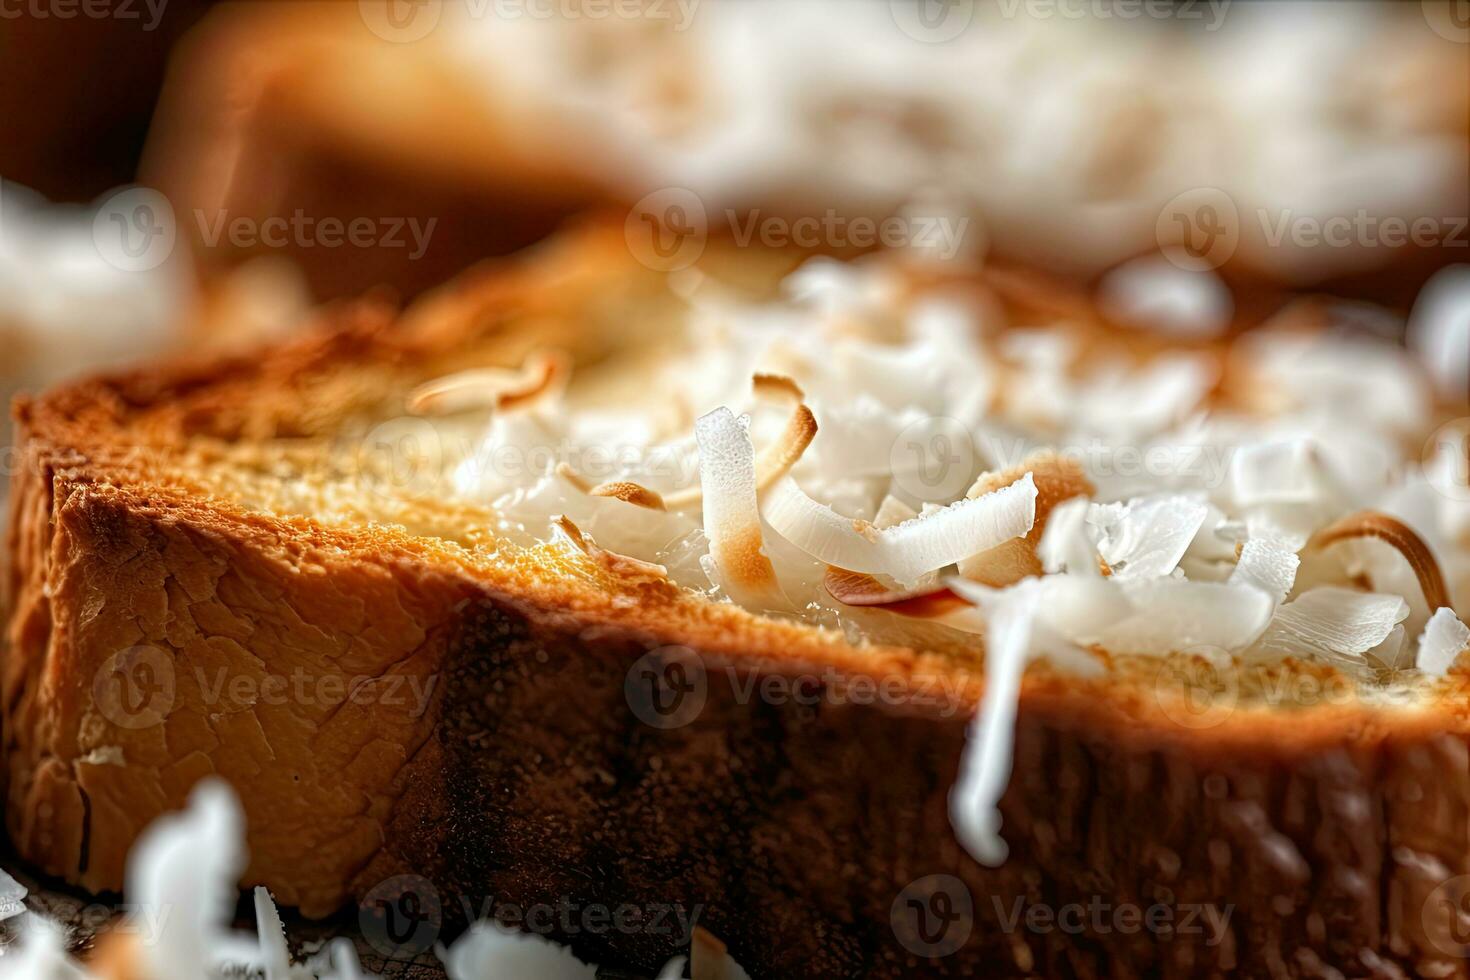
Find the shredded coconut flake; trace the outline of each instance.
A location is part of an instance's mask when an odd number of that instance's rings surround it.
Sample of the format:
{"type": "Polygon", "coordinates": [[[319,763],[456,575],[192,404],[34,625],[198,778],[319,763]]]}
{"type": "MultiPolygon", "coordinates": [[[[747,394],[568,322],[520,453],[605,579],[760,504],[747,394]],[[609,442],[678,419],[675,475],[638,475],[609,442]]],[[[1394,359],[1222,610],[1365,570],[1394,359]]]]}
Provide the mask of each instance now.
{"type": "Polygon", "coordinates": [[[1203,524],[1209,510],[1203,501],[1182,496],[1164,495],[1133,500],[1126,504],[1095,504],[1087,519],[1099,532],[1098,551],[1116,579],[1148,578],[1167,575],[1175,569],[1203,524]]]}
{"type": "Polygon", "coordinates": [[[1004,863],[1009,849],[1000,834],[1001,816],[998,806],[1008,782],[1012,766],[1014,731],[1022,677],[1032,648],[1034,623],[1040,591],[1029,581],[997,595],[986,604],[986,685],[980,709],[972,720],[957,780],[950,793],[951,822],[962,845],[979,863],[994,868],[1004,863]]]}
{"type": "Polygon", "coordinates": [[[1010,486],[973,499],[962,500],[930,514],[914,518],[890,528],[858,530],[852,520],[813,500],[788,477],[773,486],[762,512],[772,527],[792,544],[828,564],[853,571],[887,575],[903,583],[913,583],[924,575],[1029,532],[1035,518],[1036,487],[1030,473],[1010,486]]]}
{"type": "Polygon", "coordinates": [[[1334,586],[1323,586],[1306,591],[1295,599],[1282,605],[1252,652],[1280,657],[1320,655],[1331,661],[1350,665],[1388,638],[1394,627],[1409,614],[1409,606],[1401,596],[1361,592],[1334,586]]]}
{"type": "Polygon", "coordinates": [[[761,524],[757,498],[755,451],[746,428],[728,408],[720,408],[696,421],[696,435],[700,452],[700,472],[704,493],[704,526],[710,542],[710,554],[720,576],[720,584],[733,596],[769,594],[776,590],[775,572],[763,549],[761,524]]]}
{"type": "Polygon", "coordinates": [[[1439,608],[1432,615],[1418,643],[1416,666],[1425,673],[1437,677],[1444,676],[1460,655],[1470,644],[1470,629],[1448,608],[1439,608]]]}
{"type": "Polygon", "coordinates": [[[1251,539],[1246,541],[1242,547],[1238,562],[1229,579],[1231,584],[1252,586],[1266,593],[1278,605],[1283,602],[1292,589],[1300,562],[1299,556],[1294,552],[1274,542],[1264,539],[1251,539]]]}

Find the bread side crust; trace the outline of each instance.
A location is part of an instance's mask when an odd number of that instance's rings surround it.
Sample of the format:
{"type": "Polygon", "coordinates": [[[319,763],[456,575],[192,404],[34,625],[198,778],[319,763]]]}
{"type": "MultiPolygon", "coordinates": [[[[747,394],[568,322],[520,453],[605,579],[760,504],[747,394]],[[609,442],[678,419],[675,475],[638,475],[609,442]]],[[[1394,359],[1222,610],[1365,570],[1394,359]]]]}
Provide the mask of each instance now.
{"type": "MultiPolygon", "coordinates": [[[[1000,869],[981,869],[954,840],[947,809],[968,719],[984,686],[974,664],[937,653],[848,643],[835,633],[761,618],[656,585],[636,585],[546,554],[488,557],[388,526],[341,527],[254,512],[194,488],[163,464],[203,416],[218,422],[246,392],[273,411],[294,404],[291,379],[329,363],[348,373],[450,349],[465,339],[440,320],[408,340],[380,316],[361,314],[337,331],[267,355],[84,382],[18,408],[23,445],[10,520],[9,632],[2,679],[7,825],[19,852],[43,870],[97,891],[121,887],[125,851],[149,820],[181,805],[196,779],[219,773],[241,790],[250,828],[247,880],[315,917],[414,880],[440,900],[440,930],[494,902],[522,909],[554,901],[694,910],[755,976],[1293,975],[1464,975],[1465,964],[1443,950],[1452,911],[1434,898],[1445,881],[1469,871],[1470,766],[1462,684],[1414,710],[1331,704],[1280,711],[1241,706],[1201,728],[1181,727],[1148,673],[1091,681],[1033,670],[1021,695],[1015,773],[1002,805],[1011,857],[1000,869]],[[1220,934],[1007,926],[1018,899],[1023,909],[1096,903],[1230,908],[1232,917],[1220,934]],[[972,928],[960,949],[936,959],[917,956],[893,928],[906,888],[933,875],[953,875],[971,898],[972,928]],[[626,685],[642,657],[671,646],[686,648],[705,683],[705,707],[685,725],[664,729],[639,717],[626,685]],[[157,723],[137,726],[104,696],[122,650],[156,650],[121,666],[162,665],[174,683],[157,723]],[[430,698],[331,698],[367,677],[417,679],[430,698]],[[260,680],[303,672],[318,694],[272,704],[260,680]],[[811,698],[752,696],[750,685],[775,679],[811,698]],[[864,678],[888,693],[865,701],[851,695],[864,678]]],[[[535,304],[540,292],[566,290],[566,267],[595,258],[616,275],[624,268],[595,233],[536,271],[507,271],[495,302],[535,304]]],[[[554,930],[586,957],[650,969],[678,950],[673,934],[554,930]]]]}

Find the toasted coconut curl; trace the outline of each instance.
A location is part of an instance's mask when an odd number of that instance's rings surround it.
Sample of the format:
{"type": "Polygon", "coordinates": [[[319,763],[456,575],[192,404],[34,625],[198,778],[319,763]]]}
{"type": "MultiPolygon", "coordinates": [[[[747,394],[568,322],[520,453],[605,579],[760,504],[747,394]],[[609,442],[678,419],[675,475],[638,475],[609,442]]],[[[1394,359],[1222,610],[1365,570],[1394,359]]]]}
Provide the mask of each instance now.
{"type": "Polygon", "coordinates": [[[805,395],[803,389],[791,377],[778,374],[756,372],[752,378],[752,387],[756,396],[774,401],[788,400],[793,404],[799,404],[804,401],[805,395]]]}
{"type": "MultiPolygon", "coordinates": [[[[1026,473],[1031,472],[1037,488],[1036,517],[1032,528],[1024,537],[1013,539],[959,563],[959,572],[964,577],[991,587],[1006,587],[1024,578],[1042,575],[1043,569],[1037,550],[1051,511],[1064,500],[1080,497],[1091,497],[1096,491],[1077,462],[1049,450],[1043,450],[1032,454],[1017,465],[1005,470],[982,474],[968,492],[966,497],[973,499],[1011,484],[1026,473]]],[[[1110,572],[1099,557],[1100,569],[1110,572]]]]}
{"type": "Polygon", "coordinates": [[[667,509],[664,499],[656,492],[635,482],[627,481],[617,481],[602,484],[592,488],[588,492],[594,496],[609,497],[652,510],[663,511],[667,509]]]}
{"type": "MultiPolygon", "coordinates": [[[[759,453],[756,462],[757,491],[764,490],[787,473],[799,461],[817,433],[818,425],[810,408],[803,403],[804,393],[795,381],[784,375],[756,373],[753,377],[753,391],[759,397],[773,401],[789,401],[795,407],[781,436],[759,453]]],[[[564,463],[558,465],[557,472],[580,490],[594,496],[612,497],[634,505],[655,510],[684,510],[699,506],[703,499],[703,488],[695,487],[665,496],[634,481],[613,481],[594,485],[564,463]]]]}
{"type": "Polygon", "coordinates": [[[935,618],[972,604],[945,586],[936,585],[925,588],[906,590],[887,586],[874,576],[829,565],[823,583],[828,593],[837,601],[847,605],[873,607],[915,618],[935,618]]]}
{"type": "Polygon", "coordinates": [[[557,515],[551,522],[553,530],[597,564],[609,572],[636,582],[667,582],[667,570],[664,566],[623,555],[601,548],[572,521],[564,515],[557,515]]]}
{"type": "Polygon", "coordinates": [[[528,356],[520,369],[492,368],[472,369],[436,379],[418,387],[410,394],[407,407],[412,414],[441,415],[480,409],[508,410],[529,405],[564,388],[572,368],[571,356],[562,350],[538,350],[528,356]]]}
{"type": "Polygon", "coordinates": [[[1308,544],[1308,548],[1322,549],[1344,540],[1360,538],[1375,538],[1391,545],[1403,555],[1414,572],[1431,611],[1451,606],[1442,571],[1426,543],[1412,528],[1395,518],[1377,511],[1362,511],[1347,516],[1318,531],[1308,544]]]}

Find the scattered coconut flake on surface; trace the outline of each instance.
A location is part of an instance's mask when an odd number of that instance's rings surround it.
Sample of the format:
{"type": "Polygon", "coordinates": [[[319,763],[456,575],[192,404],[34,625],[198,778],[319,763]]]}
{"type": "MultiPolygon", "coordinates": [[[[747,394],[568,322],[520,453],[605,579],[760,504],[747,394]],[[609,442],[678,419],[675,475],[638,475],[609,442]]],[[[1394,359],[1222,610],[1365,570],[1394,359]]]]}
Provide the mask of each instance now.
{"type": "Polygon", "coordinates": [[[1094,504],[1087,520],[1101,532],[1096,548],[1116,578],[1124,579],[1156,577],[1170,574],[1177,566],[1203,524],[1208,512],[1208,506],[1201,500],[1175,495],[1158,495],[1131,500],[1126,504],[1094,504]]]}
{"type": "Polygon", "coordinates": [[[1101,304],[1106,311],[1125,324],[1147,326],[1167,334],[1184,338],[1204,338],[1217,336],[1229,325],[1234,309],[1231,293],[1223,281],[1211,270],[1191,270],[1179,267],[1160,254],[1129,261],[1106,274],[1099,287],[1101,304]]]}
{"type": "Polygon", "coordinates": [[[1456,661],[1458,657],[1470,644],[1470,629],[1457,617],[1451,608],[1439,608],[1431,617],[1418,643],[1416,666],[1426,674],[1441,678],[1456,661]]]}
{"type": "Polygon", "coordinates": [[[569,950],[535,934],[524,933],[493,922],[479,922],[440,954],[450,980],[481,980],[498,977],[544,980],[597,980],[597,967],[578,960],[569,950]]]}
{"type": "Polygon", "coordinates": [[[1086,497],[1074,497],[1059,503],[1051,512],[1037,547],[1038,556],[1046,573],[1070,572],[1083,575],[1101,575],[1096,545],[1089,531],[1087,520],[1092,504],[1086,497]]]}
{"type": "Polygon", "coordinates": [[[1272,599],[1258,588],[1214,582],[1195,582],[1169,577],[1126,580],[1114,584],[1128,601],[1132,613],[1093,635],[1078,640],[1095,643],[1113,652],[1157,656],[1203,649],[1233,651],[1252,643],[1268,627],[1273,609],[1272,599]]]}
{"type": "Polygon", "coordinates": [[[1230,583],[1253,586],[1268,594],[1277,605],[1281,604],[1292,589],[1300,562],[1300,557],[1293,551],[1281,545],[1266,539],[1254,538],[1246,541],[1242,547],[1238,562],[1229,579],[1230,583]]]}
{"type": "Polygon", "coordinates": [[[1392,631],[1409,613],[1409,605],[1401,596],[1362,592],[1335,586],[1321,586],[1309,590],[1279,608],[1266,631],[1251,652],[1281,657],[1318,655],[1335,662],[1359,660],[1368,651],[1384,642],[1392,631]]]}
{"type": "Polygon", "coordinates": [[[1030,473],[1011,485],[973,499],[966,499],[882,530],[866,522],[856,522],[811,499],[790,477],[778,482],[770,492],[762,511],[770,526],[797,547],[825,563],[852,571],[887,575],[910,585],[926,574],[1027,533],[1035,521],[1036,486],[1030,473]]]}

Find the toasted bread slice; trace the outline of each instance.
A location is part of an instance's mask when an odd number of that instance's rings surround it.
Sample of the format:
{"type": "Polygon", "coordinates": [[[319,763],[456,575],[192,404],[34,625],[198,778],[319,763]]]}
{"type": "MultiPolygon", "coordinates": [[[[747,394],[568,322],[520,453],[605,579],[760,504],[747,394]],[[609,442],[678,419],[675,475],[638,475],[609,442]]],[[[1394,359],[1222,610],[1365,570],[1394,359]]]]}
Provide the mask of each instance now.
{"type": "MultiPolygon", "coordinates": [[[[545,417],[630,406],[681,417],[677,402],[642,373],[673,359],[704,296],[715,319],[747,302],[774,302],[792,256],[710,248],[694,275],[655,273],[629,257],[620,226],[594,227],[458,284],[399,314],[373,302],[339,308],[322,330],[255,356],[174,363],[66,386],[15,413],[23,438],[9,525],[11,611],[3,678],[7,823],[17,850],[43,870],[94,890],[118,889],[127,847],[206,774],[222,775],[239,790],[248,816],[251,883],[313,917],[361,901],[366,914],[403,899],[433,925],[392,940],[413,945],[480,914],[590,905],[636,910],[634,925],[591,931],[552,922],[545,930],[584,957],[652,972],[680,950],[677,917],[707,927],[754,976],[1457,975],[1456,877],[1469,872],[1466,681],[1400,658],[1390,639],[1326,663],[1337,641],[1303,633],[1276,636],[1287,650],[1202,651],[1191,620],[1162,596],[1184,580],[1124,533],[1140,518],[1093,504],[1095,567],[979,590],[961,578],[907,582],[908,593],[975,592],[990,626],[970,610],[865,609],[822,591],[822,563],[786,546],[788,515],[766,511],[764,550],[780,591],[736,603],[696,584],[703,567],[729,592],[739,583],[714,547],[714,564],[690,562],[678,547],[614,546],[641,519],[670,515],[683,488],[648,486],[671,508],[628,493],[594,504],[574,478],[556,491],[573,518],[528,518],[517,497],[492,498],[455,481],[484,424],[484,413],[427,418],[408,413],[426,384],[464,370],[519,366],[550,349],[574,360],[572,383],[545,417]],[[998,812],[1008,857],[970,826],[969,719],[1006,716],[1001,656],[982,633],[1001,628],[989,604],[1059,580],[1093,589],[1142,579],[1160,594],[1115,642],[1055,642],[1018,683],[1011,773],[998,812]]],[[[1029,385],[1060,340],[1080,356],[1056,376],[1110,359],[1145,373],[1177,356],[1204,358],[1219,374],[1198,384],[1208,404],[1265,417],[1296,392],[1270,382],[1269,360],[1242,344],[1184,349],[1096,330],[1080,304],[1055,321],[978,277],[897,261],[875,267],[882,311],[941,297],[985,325],[983,342],[1010,353],[985,404],[1008,421],[1047,414],[1046,392],[1029,385]]],[[[822,283],[847,273],[823,266],[803,285],[842,337],[897,329],[873,309],[844,305],[822,283]]],[[[1234,549],[1182,559],[1189,577],[1271,612],[1268,588],[1203,580],[1232,573],[1234,549]]],[[[1071,499],[1046,483],[1036,561],[1054,573],[1071,499]]],[[[1393,552],[1338,575],[1331,597],[1385,589],[1393,552]]],[[[492,403],[552,387],[536,372],[500,372],[485,386],[492,403]]],[[[1077,390],[1057,409],[1116,420],[1118,405],[1077,390]]],[[[854,526],[865,541],[896,525],[900,501],[854,526]]],[[[903,373],[895,361],[867,377],[874,391],[903,373]]],[[[958,334],[932,350],[957,359],[966,343],[958,334]]],[[[766,408],[751,407],[750,433],[762,441],[766,408]]],[[[1440,544],[1448,591],[1462,572],[1440,544]]],[[[767,381],[777,401],[808,383],[767,381]]],[[[1255,341],[1300,340],[1278,323],[1255,341]]],[[[713,473],[697,489],[713,498],[726,479],[713,473]]],[[[1026,463],[1025,482],[1059,464],[1026,463]]]]}
{"type": "MultiPolygon", "coordinates": [[[[413,292],[437,284],[477,259],[539,238],[568,214],[593,206],[684,207],[697,195],[711,231],[741,240],[799,242],[833,254],[903,237],[1064,271],[1084,280],[1186,232],[1234,282],[1309,285],[1404,306],[1434,270],[1459,259],[1466,211],[1470,62],[1454,40],[1448,3],[1299,11],[1301,29],[1282,34],[1281,21],[1243,9],[1202,31],[1188,14],[1141,33],[1128,20],[1051,18],[1041,8],[1007,12],[974,5],[930,25],[910,2],[852,12],[840,4],[656,2],[619,8],[501,5],[299,2],[288,5],[222,4],[175,55],[141,174],[172,197],[177,212],[223,228],[226,219],[436,220],[424,255],[408,245],[331,248],[297,240],[284,245],[325,295],[346,295],[387,282],[413,292]],[[1276,70],[1267,100],[1239,79],[1243,51],[1276,70]],[[1282,204],[1310,198],[1319,210],[1307,221],[1282,204]],[[1319,175],[1312,191],[1297,188],[1304,171],[1319,175]],[[1037,124],[1035,100],[1057,107],[1037,124]]],[[[241,248],[209,233],[207,256],[227,259],[241,248]]]]}

